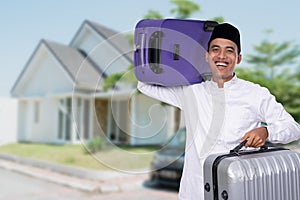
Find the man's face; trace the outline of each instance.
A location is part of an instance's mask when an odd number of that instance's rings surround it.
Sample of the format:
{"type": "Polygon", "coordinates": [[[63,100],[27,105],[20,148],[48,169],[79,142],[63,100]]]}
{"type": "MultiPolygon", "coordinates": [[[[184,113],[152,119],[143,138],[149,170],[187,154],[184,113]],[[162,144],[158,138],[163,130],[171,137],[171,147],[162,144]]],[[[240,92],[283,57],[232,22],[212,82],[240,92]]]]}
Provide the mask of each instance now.
{"type": "Polygon", "coordinates": [[[206,54],[206,59],[208,62],[211,70],[213,74],[213,80],[219,82],[221,81],[224,82],[231,80],[234,74],[235,65],[240,63],[242,58],[240,54],[238,54],[238,49],[236,44],[230,40],[221,38],[217,38],[213,40],[212,40],[210,44],[208,52],[206,54]]]}

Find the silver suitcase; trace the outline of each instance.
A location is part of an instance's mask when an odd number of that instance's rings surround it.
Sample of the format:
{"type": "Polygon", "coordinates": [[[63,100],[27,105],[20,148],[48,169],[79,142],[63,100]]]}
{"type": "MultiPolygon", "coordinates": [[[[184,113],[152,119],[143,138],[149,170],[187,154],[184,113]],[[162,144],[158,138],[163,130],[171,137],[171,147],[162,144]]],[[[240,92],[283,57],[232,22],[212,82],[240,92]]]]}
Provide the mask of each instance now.
{"type": "Polygon", "coordinates": [[[244,144],[241,144],[227,154],[215,154],[208,156],[204,163],[204,192],[205,200],[300,200],[300,154],[291,150],[279,147],[264,147],[257,150],[240,150],[244,144]]]}

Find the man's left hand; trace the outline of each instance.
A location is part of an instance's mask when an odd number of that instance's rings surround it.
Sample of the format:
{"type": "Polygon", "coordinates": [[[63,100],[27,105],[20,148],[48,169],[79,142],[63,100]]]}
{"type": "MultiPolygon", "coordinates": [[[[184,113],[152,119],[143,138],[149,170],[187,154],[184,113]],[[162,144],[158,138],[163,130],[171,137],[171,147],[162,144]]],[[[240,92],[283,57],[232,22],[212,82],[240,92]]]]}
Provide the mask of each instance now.
{"type": "Polygon", "coordinates": [[[255,129],[254,129],[246,133],[241,140],[241,142],[245,140],[246,139],[248,139],[247,144],[246,142],[245,147],[252,147],[257,148],[263,146],[265,144],[266,140],[268,137],[268,131],[266,127],[260,127],[255,129]]]}

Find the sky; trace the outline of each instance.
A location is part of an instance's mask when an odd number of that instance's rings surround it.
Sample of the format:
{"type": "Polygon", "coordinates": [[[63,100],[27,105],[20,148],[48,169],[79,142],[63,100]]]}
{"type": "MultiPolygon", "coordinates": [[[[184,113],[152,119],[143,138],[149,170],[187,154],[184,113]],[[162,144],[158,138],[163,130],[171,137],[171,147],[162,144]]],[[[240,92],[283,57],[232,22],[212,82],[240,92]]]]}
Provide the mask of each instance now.
{"type": "MultiPolygon", "coordinates": [[[[45,39],[51,40],[68,45],[85,19],[90,20],[110,28],[119,32],[124,32],[133,31],[137,22],[142,19],[149,10],[154,10],[159,12],[166,18],[174,18],[175,16],[169,11],[176,6],[169,0],[41,0],[28,0],[24,1],[16,0],[0,0],[0,25],[1,29],[0,42],[0,78],[1,82],[0,87],[0,98],[9,98],[11,89],[34,51],[40,40],[45,39]]],[[[273,29],[273,33],[268,38],[271,42],[292,41],[296,44],[300,44],[300,30],[299,26],[300,14],[299,10],[300,4],[300,0],[273,1],[269,0],[253,0],[249,1],[233,0],[221,1],[223,0],[192,0],[201,7],[201,12],[195,14],[190,18],[204,20],[219,16],[224,17],[225,21],[231,23],[240,29],[242,42],[242,53],[244,56],[253,52],[253,46],[259,44],[262,40],[267,38],[265,30],[273,29]]]]}

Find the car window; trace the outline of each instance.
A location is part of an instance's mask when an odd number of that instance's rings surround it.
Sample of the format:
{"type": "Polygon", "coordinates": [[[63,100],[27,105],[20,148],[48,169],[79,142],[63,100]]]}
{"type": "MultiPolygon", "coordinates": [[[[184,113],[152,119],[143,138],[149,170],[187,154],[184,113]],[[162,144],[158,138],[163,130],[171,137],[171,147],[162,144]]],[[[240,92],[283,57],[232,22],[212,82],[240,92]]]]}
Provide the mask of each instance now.
{"type": "Polygon", "coordinates": [[[183,148],[185,147],[186,135],[186,129],[184,128],[180,128],[182,129],[179,129],[171,139],[168,145],[168,146],[175,147],[183,148]]]}

